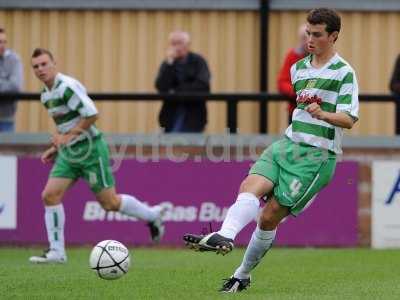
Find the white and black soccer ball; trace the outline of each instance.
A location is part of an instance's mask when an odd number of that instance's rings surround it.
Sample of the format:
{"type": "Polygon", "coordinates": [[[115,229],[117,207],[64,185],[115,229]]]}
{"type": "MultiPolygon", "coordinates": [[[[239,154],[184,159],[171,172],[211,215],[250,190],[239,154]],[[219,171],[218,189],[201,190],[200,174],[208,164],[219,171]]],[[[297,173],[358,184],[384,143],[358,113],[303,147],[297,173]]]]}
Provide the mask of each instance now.
{"type": "Polygon", "coordinates": [[[92,250],[89,260],[90,268],[95,271],[100,278],[110,280],[118,279],[127,273],[129,269],[130,265],[130,257],[128,249],[121,243],[117,241],[113,240],[105,240],[98,243],[92,250]]]}

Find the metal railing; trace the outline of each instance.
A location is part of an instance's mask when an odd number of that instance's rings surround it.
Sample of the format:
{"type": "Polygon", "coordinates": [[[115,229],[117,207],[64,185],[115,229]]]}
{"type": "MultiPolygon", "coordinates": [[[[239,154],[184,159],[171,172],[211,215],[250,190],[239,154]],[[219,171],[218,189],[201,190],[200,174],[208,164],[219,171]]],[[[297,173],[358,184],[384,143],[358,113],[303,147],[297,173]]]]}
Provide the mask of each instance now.
{"type": "MultiPolygon", "coordinates": [[[[89,93],[90,98],[96,101],[160,101],[164,100],[177,102],[200,101],[204,100],[209,101],[226,102],[227,106],[227,126],[231,133],[236,133],[237,125],[238,102],[257,102],[261,104],[271,102],[282,102],[290,99],[280,94],[264,93],[201,93],[169,94],[147,93],[89,93]]],[[[400,100],[396,96],[385,94],[363,94],[359,96],[360,102],[395,102],[395,129],[396,134],[400,134],[400,100]]],[[[0,96],[0,101],[4,100],[17,99],[23,101],[35,101],[40,100],[40,93],[2,93],[0,96]]],[[[262,113],[268,114],[268,110],[262,113]]]]}

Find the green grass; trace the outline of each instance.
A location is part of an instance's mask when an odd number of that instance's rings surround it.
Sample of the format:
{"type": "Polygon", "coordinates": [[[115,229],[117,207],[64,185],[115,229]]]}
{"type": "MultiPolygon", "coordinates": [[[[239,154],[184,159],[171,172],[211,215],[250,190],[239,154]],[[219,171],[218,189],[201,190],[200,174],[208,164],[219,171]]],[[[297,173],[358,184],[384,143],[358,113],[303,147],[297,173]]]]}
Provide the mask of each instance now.
{"type": "Polygon", "coordinates": [[[224,257],[209,253],[198,253],[185,250],[150,249],[131,249],[133,264],[127,276],[115,281],[100,280],[88,266],[89,248],[73,248],[68,251],[69,261],[67,265],[30,265],[27,260],[30,255],[38,253],[38,249],[8,248],[0,248],[0,299],[167,299],[171,300],[218,299],[342,299],[400,299],[399,275],[400,271],[400,251],[393,250],[381,251],[374,251],[366,249],[274,249],[267,254],[262,262],[253,273],[252,288],[240,294],[232,295],[219,294],[217,290],[221,283],[221,279],[230,276],[240,261],[243,254],[243,249],[237,249],[232,253],[224,257]]]}

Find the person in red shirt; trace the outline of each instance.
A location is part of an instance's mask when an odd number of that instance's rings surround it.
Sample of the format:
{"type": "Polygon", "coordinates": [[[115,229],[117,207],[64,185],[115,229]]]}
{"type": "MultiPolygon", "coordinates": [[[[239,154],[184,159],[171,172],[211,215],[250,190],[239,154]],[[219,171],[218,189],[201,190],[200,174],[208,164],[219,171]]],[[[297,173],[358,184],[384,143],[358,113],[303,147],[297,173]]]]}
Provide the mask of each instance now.
{"type": "Polygon", "coordinates": [[[294,110],[296,106],[296,95],[292,86],[291,81],[290,70],[291,66],[299,60],[303,58],[307,55],[306,48],[306,25],[304,24],[299,27],[298,34],[298,45],[295,47],[290,49],[286,55],[284,62],[282,66],[278,75],[277,82],[278,91],[282,94],[291,98],[291,99],[288,105],[288,117],[289,115],[288,123],[291,124],[291,117],[294,110]]]}

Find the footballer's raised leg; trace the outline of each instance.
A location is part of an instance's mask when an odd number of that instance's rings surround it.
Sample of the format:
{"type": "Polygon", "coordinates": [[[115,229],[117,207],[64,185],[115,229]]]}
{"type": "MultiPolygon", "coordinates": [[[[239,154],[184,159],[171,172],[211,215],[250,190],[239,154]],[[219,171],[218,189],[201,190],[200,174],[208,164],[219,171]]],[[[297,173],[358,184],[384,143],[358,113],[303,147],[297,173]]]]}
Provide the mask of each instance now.
{"type": "Polygon", "coordinates": [[[229,209],[220,230],[206,235],[186,234],[182,237],[188,248],[198,251],[212,251],[224,255],[232,251],[234,247],[234,240],[238,233],[249,223],[256,220],[259,212],[260,203],[259,199],[270,192],[273,187],[273,183],[265,177],[257,174],[249,174],[246,179],[242,182],[237,199],[233,205],[229,209]]]}

